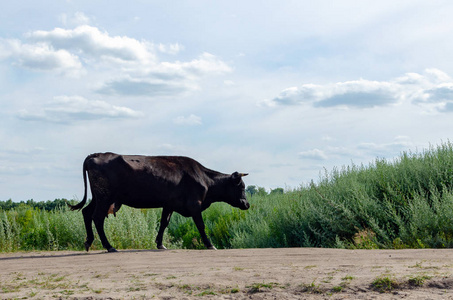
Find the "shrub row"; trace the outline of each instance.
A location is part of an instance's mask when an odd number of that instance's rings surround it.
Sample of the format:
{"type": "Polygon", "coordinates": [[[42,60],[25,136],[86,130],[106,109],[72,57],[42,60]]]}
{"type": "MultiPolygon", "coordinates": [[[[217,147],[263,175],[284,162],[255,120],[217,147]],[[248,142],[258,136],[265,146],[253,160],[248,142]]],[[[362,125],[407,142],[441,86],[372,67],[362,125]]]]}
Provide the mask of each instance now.
{"type": "MultiPolygon", "coordinates": [[[[368,165],[353,165],[333,170],[322,175],[317,183],[312,182],[295,190],[269,194],[257,193],[250,197],[251,208],[247,211],[242,211],[222,203],[216,203],[203,213],[208,233],[217,248],[290,247],[391,248],[444,248],[453,246],[453,145],[448,142],[418,153],[406,152],[394,160],[377,159],[368,165]]],[[[42,210],[25,205],[9,210],[0,210],[0,251],[33,250],[56,250],[67,249],[82,250],[85,234],[81,212],[72,212],[63,207],[50,211],[42,210]]],[[[141,210],[123,207],[116,218],[110,217],[106,222],[106,233],[112,245],[120,249],[131,248],[155,248],[154,241],[159,224],[161,209],[141,210]]],[[[165,236],[165,244],[171,248],[203,248],[198,232],[192,220],[174,213],[165,236]]],[[[98,238],[94,245],[95,249],[102,249],[98,238]]]]}

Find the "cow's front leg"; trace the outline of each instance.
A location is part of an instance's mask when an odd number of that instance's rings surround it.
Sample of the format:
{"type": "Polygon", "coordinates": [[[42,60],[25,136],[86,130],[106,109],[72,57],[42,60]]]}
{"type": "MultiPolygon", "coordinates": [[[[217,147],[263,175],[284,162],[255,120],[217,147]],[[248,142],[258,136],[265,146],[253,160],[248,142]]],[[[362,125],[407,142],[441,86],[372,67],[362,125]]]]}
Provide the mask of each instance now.
{"type": "Polygon", "coordinates": [[[192,217],[200,234],[204,244],[207,249],[216,250],[217,250],[212,244],[205,232],[205,226],[204,221],[203,221],[201,212],[197,213],[195,213],[192,217]]]}
{"type": "Polygon", "coordinates": [[[173,212],[165,208],[164,208],[162,212],[161,220],[160,222],[160,226],[156,239],[157,248],[160,249],[166,249],[166,248],[163,244],[163,235],[165,230],[168,225],[173,212]]]}

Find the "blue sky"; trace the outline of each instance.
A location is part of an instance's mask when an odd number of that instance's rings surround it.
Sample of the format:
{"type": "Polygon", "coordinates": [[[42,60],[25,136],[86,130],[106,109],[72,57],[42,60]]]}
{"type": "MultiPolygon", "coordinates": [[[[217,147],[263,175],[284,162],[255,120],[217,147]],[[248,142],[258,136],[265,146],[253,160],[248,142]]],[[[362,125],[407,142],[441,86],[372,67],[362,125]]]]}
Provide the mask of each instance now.
{"type": "Polygon", "coordinates": [[[183,155],[195,158],[207,167],[226,173],[237,171],[251,173],[245,180],[247,185],[295,188],[312,180],[317,181],[321,172],[353,163],[368,164],[378,157],[393,159],[403,151],[417,151],[451,139],[453,123],[453,38],[453,3],[449,1],[412,1],[128,1],[24,1],[3,4],[0,13],[0,142],[0,200],[47,200],[83,197],[82,162],[89,153],[110,151],[124,154],[183,155]]]}

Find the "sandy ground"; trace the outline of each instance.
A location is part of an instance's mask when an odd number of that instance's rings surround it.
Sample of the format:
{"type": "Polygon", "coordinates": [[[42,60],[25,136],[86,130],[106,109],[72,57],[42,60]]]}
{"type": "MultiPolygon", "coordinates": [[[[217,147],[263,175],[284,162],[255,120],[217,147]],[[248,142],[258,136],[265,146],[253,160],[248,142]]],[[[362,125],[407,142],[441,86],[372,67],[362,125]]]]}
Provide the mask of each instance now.
{"type": "Polygon", "coordinates": [[[353,250],[302,248],[284,249],[199,250],[127,250],[116,253],[97,251],[87,253],[81,252],[35,252],[0,254],[0,299],[18,298],[39,299],[453,299],[453,250],[353,250]]]}

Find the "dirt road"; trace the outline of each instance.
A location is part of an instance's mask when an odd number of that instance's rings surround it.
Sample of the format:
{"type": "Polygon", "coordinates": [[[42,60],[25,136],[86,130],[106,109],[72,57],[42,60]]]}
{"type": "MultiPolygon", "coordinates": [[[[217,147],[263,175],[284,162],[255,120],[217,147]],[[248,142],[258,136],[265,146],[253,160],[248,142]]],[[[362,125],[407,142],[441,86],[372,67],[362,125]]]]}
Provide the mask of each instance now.
{"type": "Polygon", "coordinates": [[[93,252],[36,252],[0,254],[0,298],[65,299],[404,299],[453,299],[453,250],[354,250],[299,248],[283,249],[199,250],[178,250],[122,251],[117,253],[93,252]]]}

